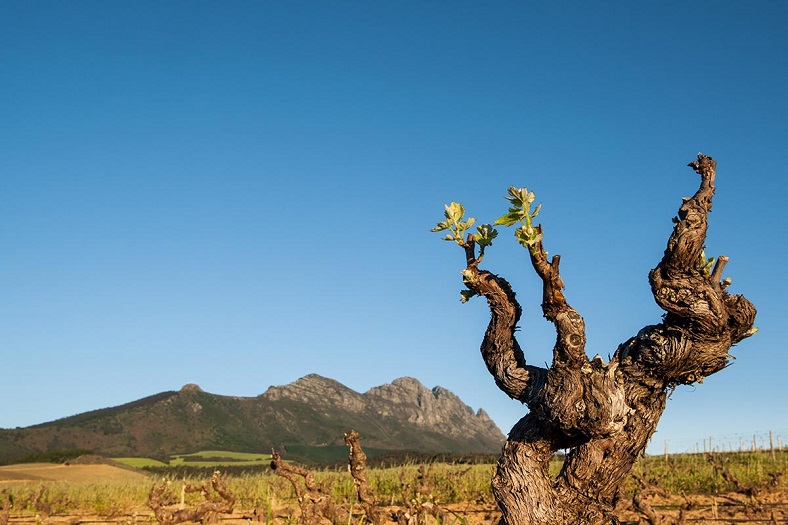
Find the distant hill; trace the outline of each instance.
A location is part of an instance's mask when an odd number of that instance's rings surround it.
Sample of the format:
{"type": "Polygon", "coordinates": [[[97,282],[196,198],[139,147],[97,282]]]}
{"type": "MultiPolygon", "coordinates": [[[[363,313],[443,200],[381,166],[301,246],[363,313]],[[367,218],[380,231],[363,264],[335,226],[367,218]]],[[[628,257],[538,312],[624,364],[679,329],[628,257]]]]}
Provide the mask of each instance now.
{"type": "Polygon", "coordinates": [[[18,429],[0,429],[0,463],[12,462],[30,454],[75,449],[87,449],[106,456],[142,456],[166,459],[173,454],[209,449],[236,451],[267,452],[274,448],[287,454],[319,457],[323,453],[343,447],[343,433],[352,427],[361,434],[364,446],[377,452],[412,451],[423,453],[498,453],[506,437],[482,409],[476,413],[451,392],[441,387],[429,389],[413,378],[401,378],[363,393],[356,392],[336,381],[312,374],[284,386],[272,386],[261,395],[253,398],[222,396],[204,392],[196,385],[190,384],[177,391],[168,391],[115,407],[100,409],[46,423],[18,429]]]}

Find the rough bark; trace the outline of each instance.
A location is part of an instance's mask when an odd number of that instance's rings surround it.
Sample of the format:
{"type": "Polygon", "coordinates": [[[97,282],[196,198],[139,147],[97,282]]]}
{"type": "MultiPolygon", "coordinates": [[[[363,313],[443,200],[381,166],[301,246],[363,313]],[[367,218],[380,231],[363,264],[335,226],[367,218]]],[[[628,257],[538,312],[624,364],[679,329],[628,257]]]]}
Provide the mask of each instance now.
{"type": "Polygon", "coordinates": [[[549,259],[540,241],[529,249],[531,264],[543,283],[542,312],[554,324],[557,336],[550,368],[529,366],[514,335],[522,311],[507,280],[478,268],[473,235],[465,242],[467,268],[463,271],[465,286],[486,298],[492,315],[481,346],[482,356],[498,387],[507,395],[526,404],[531,411],[510,430],[492,485],[503,516],[501,525],[618,523],[613,513],[621,485],[636,459],[643,453],[665,407],[667,392],[677,385],[698,382],[727,366],[731,346],[752,334],[756,308],[741,295],[729,295],[720,279],[727,257],[719,257],[716,266],[708,273],[700,263],[713,198],[716,161],[699,153],[698,160],[689,164],[701,177],[700,187],[692,198],[684,199],[662,260],[648,275],[656,303],[667,312],[661,323],[644,327],[637,335],[620,345],[608,363],[598,355],[589,360],[585,352],[585,324],[579,313],[567,303],[559,270],[560,256],[549,259]],[[548,475],[549,460],[558,449],[570,449],[558,478],[548,475]]]}

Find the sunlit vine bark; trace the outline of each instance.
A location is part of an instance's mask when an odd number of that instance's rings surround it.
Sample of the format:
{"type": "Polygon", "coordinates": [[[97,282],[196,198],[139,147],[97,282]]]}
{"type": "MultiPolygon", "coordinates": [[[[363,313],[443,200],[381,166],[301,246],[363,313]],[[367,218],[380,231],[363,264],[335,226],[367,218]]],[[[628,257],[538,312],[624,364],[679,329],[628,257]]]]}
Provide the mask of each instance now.
{"type": "Polygon", "coordinates": [[[666,312],[662,322],[644,327],[633,337],[620,345],[607,363],[598,355],[589,360],[585,351],[586,337],[583,317],[566,301],[558,254],[549,259],[543,245],[543,228],[532,223],[540,208],[530,211],[533,194],[524,189],[510,188],[511,210],[495,223],[508,226],[519,222],[516,238],[528,250],[531,265],[542,281],[542,312],[554,324],[557,336],[550,367],[528,365],[515,335],[522,311],[507,280],[479,267],[485,250],[498,233],[489,225],[478,226],[476,234],[465,235],[475,221],[464,217],[464,208],[455,202],[446,207],[446,218],[433,231],[448,230],[446,238],[465,248],[464,301],[475,294],[486,297],[492,315],[481,346],[482,356],[499,389],[531,409],[511,430],[492,482],[493,490],[502,512],[502,525],[617,523],[613,512],[621,485],[637,457],[642,455],[665,407],[668,391],[677,385],[696,383],[727,366],[731,346],[753,334],[756,309],[745,297],[726,292],[731,280],[721,280],[727,257],[719,256],[715,264],[705,256],[704,245],[715,187],[716,161],[702,154],[690,166],[700,177],[700,185],[693,197],[684,199],[662,259],[648,276],[655,302],[666,312]],[[547,472],[550,459],[560,448],[569,450],[559,476],[553,477],[547,472]]]}

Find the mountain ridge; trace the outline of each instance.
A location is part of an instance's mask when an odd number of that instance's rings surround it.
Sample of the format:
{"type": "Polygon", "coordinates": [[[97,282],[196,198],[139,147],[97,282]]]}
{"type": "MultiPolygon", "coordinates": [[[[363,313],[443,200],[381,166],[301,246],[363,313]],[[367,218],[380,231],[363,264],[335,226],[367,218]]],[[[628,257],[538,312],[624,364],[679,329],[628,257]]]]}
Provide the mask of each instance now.
{"type": "Polygon", "coordinates": [[[315,374],[310,374],[285,385],[271,386],[256,397],[225,396],[206,392],[194,383],[185,384],[180,390],[162,392],[113,407],[102,408],[22,428],[0,430],[0,462],[9,463],[30,454],[82,448],[107,456],[142,456],[166,458],[173,454],[209,449],[267,452],[274,448],[278,450],[343,447],[343,433],[351,428],[356,429],[370,448],[393,452],[448,453],[498,453],[506,438],[482,408],[475,412],[456,395],[439,385],[430,390],[415,378],[404,377],[359,393],[335,380],[315,374]]]}

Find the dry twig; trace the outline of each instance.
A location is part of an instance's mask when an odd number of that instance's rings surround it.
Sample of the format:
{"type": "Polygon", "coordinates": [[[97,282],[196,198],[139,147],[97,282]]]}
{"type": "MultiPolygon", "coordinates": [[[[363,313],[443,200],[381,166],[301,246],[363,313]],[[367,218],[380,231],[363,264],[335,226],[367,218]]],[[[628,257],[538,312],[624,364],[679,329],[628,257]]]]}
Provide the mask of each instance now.
{"type": "Polygon", "coordinates": [[[13,498],[5,489],[0,492],[0,496],[2,496],[0,508],[0,525],[8,525],[10,518],[10,511],[13,506],[13,498]]]}
{"type": "Polygon", "coordinates": [[[325,518],[334,523],[347,520],[347,512],[331,503],[331,496],[315,482],[314,476],[309,470],[293,465],[284,462],[276,451],[272,451],[271,467],[276,474],[290,481],[294,489],[301,511],[299,522],[303,525],[310,525],[319,523],[321,518],[325,518]],[[303,487],[298,480],[299,476],[304,482],[303,487]]]}
{"type": "Polygon", "coordinates": [[[384,522],[384,513],[372,496],[370,490],[368,481],[365,473],[367,456],[362,449],[359,440],[359,435],[357,431],[351,430],[344,434],[344,439],[349,448],[349,463],[348,468],[350,473],[353,478],[358,497],[367,518],[374,525],[379,525],[384,522]]]}
{"type": "Polygon", "coordinates": [[[149,506],[153,511],[156,518],[160,525],[173,525],[189,521],[194,522],[207,523],[213,520],[220,513],[232,513],[236,497],[227,488],[225,482],[226,476],[220,476],[219,471],[215,471],[209,482],[199,485],[185,484],[184,492],[193,493],[200,492],[205,499],[198,507],[190,509],[170,509],[164,500],[169,483],[166,479],[160,486],[154,485],[149,494],[149,506]],[[211,489],[215,492],[218,498],[212,495],[211,489]]]}

